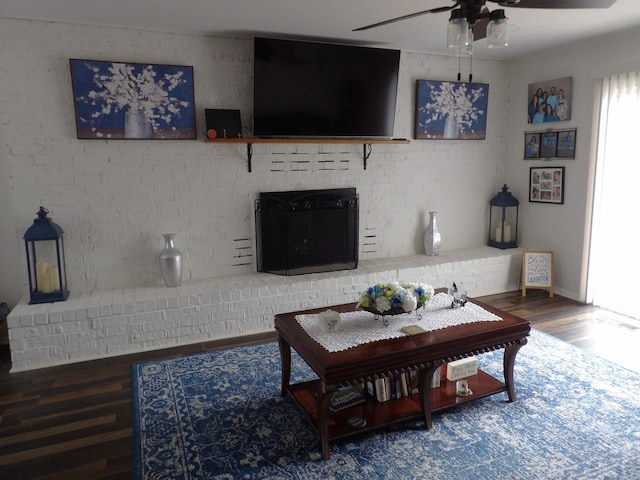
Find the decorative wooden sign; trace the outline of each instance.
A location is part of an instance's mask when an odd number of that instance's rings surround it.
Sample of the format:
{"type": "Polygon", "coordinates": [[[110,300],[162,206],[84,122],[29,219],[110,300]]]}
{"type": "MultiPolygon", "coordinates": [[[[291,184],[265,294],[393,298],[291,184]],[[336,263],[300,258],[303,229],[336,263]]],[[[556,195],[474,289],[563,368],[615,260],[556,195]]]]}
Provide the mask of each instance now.
{"type": "Polygon", "coordinates": [[[553,251],[524,250],[522,261],[522,296],[526,296],[526,288],[548,289],[550,297],[553,297],[553,251]]]}

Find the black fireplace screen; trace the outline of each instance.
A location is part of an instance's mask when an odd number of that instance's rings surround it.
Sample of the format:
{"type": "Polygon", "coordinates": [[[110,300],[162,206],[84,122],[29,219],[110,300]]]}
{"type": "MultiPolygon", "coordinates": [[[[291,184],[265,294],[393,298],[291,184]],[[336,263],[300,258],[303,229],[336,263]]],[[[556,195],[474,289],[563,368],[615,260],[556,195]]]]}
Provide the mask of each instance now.
{"type": "Polygon", "coordinates": [[[355,188],[338,189],[261,193],[255,204],[257,255],[257,271],[286,275],[293,275],[352,269],[357,268],[358,256],[358,198],[355,188]]]}

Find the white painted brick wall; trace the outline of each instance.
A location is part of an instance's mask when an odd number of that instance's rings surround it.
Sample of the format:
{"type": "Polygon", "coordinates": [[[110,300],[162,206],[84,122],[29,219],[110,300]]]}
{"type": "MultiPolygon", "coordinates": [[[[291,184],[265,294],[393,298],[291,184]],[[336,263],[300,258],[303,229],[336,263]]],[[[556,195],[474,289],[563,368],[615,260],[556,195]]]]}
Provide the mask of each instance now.
{"type": "MultiPolygon", "coordinates": [[[[147,286],[163,286],[156,257],[162,248],[162,232],[177,232],[176,245],[184,252],[184,281],[199,281],[255,272],[253,202],[261,191],[343,187],[356,187],[360,195],[360,252],[362,260],[423,254],[422,236],[429,210],[438,210],[444,250],[471,248],[487,243],[488,200],[498,192],[506,176],[506,133],[509,103],[508,64],[476,58],[473,67],[476,81],[490,84],[487,139],[483,141],[413,141],[406,145],[374,145],[367,169],[363,170],[362,145],[254,145],[253,172],[248,174],[245,145],[214,145],[203,142],[204,108],[240,108],[244,126],[252,125],[252,40],[188,35],[0,18],[0,122],[2,129],[0,160],[7,178],[10,214],[16,239],[0,252],[0,270],[20,284],[27,294],[22,235],[31,224],[40,204],[50,209],[54,220],[64,229],[69,284],[72,294],[147,286]],[[129,141],[77,140],[68,58],[187,65],[194,66],[198,141],[129,141]],[[239,257],[240,248],[247,256],[239,257]]],[[[402,51],[395,129],[396,137],[412,138],[415,106],[415,84],[418,79],[455,80],[459,65],[457,59],[402,51]]],[[[95,318],[101,313],[87,304],[87,318],[95,318]]]]}
{"type": "Polygon", "coordinates": [[[272,331],[274,314],[357,301],[360,293],[374,283],[396,280],[428,283],[437,288],[450,285],[452,281],[464,283],[470,295],[477,296],[519,289],[521,249],[499,250],[489,247],[444,252],[435,258],[422,255],[360,261],[359,269],[288,277],[257,273],[199,282],[188,282],[177,288],[131,288],[72,295],[66,302],[32,305],[22,302],[9,314],[8,322],[13,372],[105,357],[264,332],[272,331]]]}
{"type": "MultiPolygon", "coordinates": [[[[436,287],[458,279],[479,295],[516,288],[519,275],[510,254],[490,249],[466,262],[468,252],[487,242],[488,200],[498,192],[506,176],[506,133],[509,103],[508,65],[479,59],[474,62],[474,79],[490,84],[487,140],[474,142],[413,140],[408,145],[376,145],[364,171],[361,145],[254,145],[253,173],[247,173],[246,147],[242,145],[214,145],[203,142],[204,108],[240,108],[244,125],[252,124],[252,42],[248,39],[221,38],[0,18],[0,158],[6,204],[16,232],[0,253],[0,270],[27,294],[22,235],[31,224],[40,204],[50,209],[54,220],[64,228],[71,299],[66,302],[37,306],[18,305],[10,316],[13,371],[270,330],[275,312],[354,301],[360,291],[375,281],[397,278],[399,270],[405,280],[425,278],[436,287]],[[188,65],[194,66],[198,141],[77,141],[68,58],[188,65]],[[263,191],[356,186],[360,196],[360,267],[357,271],[286,278],[254,273],[253,200],[263,191]],[[177,231],[176,244],[185,254],[184,287],[169,290],[163,286],[156,257],[162,248],[161,232],[177,231]],[[422,236],[429,210],[437,210],[443,242],[440,258],[423,257],[422,236]]],[[[416,79],[454,80],[458,67],[456,59],[402,51],[395,130],[396,137],[412,138],[416,79]]]]}

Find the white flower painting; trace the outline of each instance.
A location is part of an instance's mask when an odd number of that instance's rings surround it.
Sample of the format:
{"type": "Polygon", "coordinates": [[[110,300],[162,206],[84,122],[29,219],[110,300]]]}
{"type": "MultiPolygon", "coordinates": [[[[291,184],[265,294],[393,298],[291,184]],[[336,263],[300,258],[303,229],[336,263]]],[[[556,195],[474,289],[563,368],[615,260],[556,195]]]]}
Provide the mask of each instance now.
{"type": "Polygon", "coordinates": [[[485,139],[489,84],[417,80],[417,104],[415,134],[415,139],[449,139],[454,140],[485,139]]]}
{"type": "Polygon", "coordinates": [[[76,118],[78,138],[117,139],[192,139],[196,138],[193,84],[193,67],[77,60],[72,59],[70,62],[76,112],[76,118]]]}

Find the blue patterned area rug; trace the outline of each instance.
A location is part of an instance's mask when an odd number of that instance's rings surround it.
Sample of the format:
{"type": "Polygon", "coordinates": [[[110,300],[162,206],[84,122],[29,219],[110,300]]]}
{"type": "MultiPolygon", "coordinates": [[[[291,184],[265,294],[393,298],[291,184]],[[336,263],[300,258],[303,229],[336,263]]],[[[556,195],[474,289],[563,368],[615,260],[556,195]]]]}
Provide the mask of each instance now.
{"type": "MultiPolygon", "coordinates": [[[[290,398],[280,398],[280,356],[275,342],[218,351],[134,366],[134,474],[136,480],[165,479],[400,479],[640,479],[640,375],[535,330],[516,358],[515,381],[519,401],[507,404],[505,392],[434,415],[432,430],[425,430],[423,421],[413,421],[330,444],[331,459],[322,461],[318,437],[290,398]]],[[[479,367],[493,375],[502,374],[502,350],[479,356],[479,367]]],[[[311,370],[294,354],[292,383],[313,378],[311,370]]]]}

